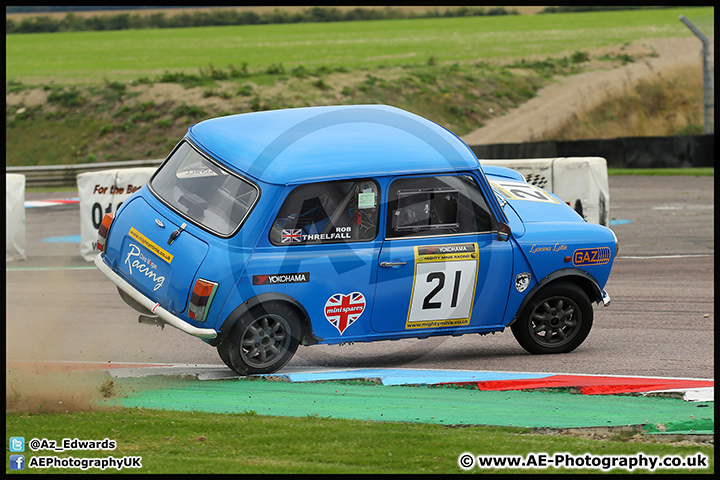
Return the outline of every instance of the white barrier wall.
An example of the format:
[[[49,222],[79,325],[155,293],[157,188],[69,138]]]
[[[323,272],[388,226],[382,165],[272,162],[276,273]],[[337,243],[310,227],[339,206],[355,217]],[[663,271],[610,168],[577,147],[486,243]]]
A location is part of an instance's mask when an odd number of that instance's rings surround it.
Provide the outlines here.
[[[610,199],[606,160],[601,157],[562,157],[558,158],[533,159],[479,160],[482,165],[491,165],[508,167],[523,174],[528,182],[557,195],[564,201],[568,203],[589,222],[609,226],[609,215]]]
[[[25,175],[19,174],[6,174],[6,261],[22,260],[26,260],[25,249],[25,181]]]
[[[153,167],[139,167],[122,169],[97,171],[77,174],[77,182],[79,199],[81,243],[80,248],[80,254],[86,261],[92,261],[99,252],[96,247],[97,241],[97,231],[106,213],[115,212],[127,198],[145,184],[157,169]]]

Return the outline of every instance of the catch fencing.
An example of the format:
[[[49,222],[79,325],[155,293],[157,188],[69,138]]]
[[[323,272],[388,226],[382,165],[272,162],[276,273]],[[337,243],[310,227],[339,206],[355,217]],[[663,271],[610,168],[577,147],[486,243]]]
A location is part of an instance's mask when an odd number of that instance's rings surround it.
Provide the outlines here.
[[[6,167],[6,173],[25,175],[26,187],[42,187],[46,188],[59,187],[72,187],[77,185],[77,175],[83,173],[112,169],[143,167],[157,167],[162,163],[163,159],[152,159],[148,160],[141,160],[99,163],[78,164],[68,165],[34,166]]]

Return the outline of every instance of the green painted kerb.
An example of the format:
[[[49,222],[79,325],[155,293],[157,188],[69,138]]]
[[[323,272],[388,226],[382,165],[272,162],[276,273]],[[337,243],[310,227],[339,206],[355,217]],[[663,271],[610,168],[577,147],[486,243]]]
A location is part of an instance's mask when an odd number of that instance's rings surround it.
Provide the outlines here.
[[[260,415],[289,416],[294,417],[311,416],[381,421],[489,425],[534,428],[538,427],[563,428],[635,425],[645,424],[651,431],[670,433],[676,425],[686,433],[714,434],[714,402],[695,403],[670,398],[604,395],[582,395],[565,392],[481,391],[462,388],[432,388],[424,386],[390,386],[335,382],[321,383],[292,383],[245,379],[214,381],[180,380],[164,380],[153,385],[153,380],[147,378],[142,385],[136,385],[126,397],[111,400],[123,406],[153,409],[237,413],[254,412]]]

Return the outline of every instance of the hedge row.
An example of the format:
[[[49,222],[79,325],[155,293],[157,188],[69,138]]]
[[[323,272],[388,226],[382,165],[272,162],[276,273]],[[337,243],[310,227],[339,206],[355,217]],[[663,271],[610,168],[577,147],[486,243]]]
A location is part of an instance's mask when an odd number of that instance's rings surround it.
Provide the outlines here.
[[[42,33],[76,31],[92,31],[158,28],[173,28],[211,26],[321,22],[352,21],[394,19],[498,15],[517,15],[517,10],[500,7],[485,8],[479,7],[467,7],[449,8],[442,12],[436,8],[419,13],[393,8],[356,8],[344,11],[331,7],[313,7],[297,12],[291,12],[278,9],[260,14],[255,12],[228,9],[218,10],[198,10],[191,13],[182,13],[166,16],[164,11],[145,15],[124,13],[112,15],[82,16],[69,12],[61,20],[44,15],[29,17],[17,22],[6,16],[6,34],[21,33]]]

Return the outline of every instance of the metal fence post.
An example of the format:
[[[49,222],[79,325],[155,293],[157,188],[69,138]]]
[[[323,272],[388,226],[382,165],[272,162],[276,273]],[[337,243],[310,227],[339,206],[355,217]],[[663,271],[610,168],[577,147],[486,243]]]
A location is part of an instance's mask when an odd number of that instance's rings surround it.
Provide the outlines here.
[[[704,109],[704,126],[706,134],[712,133],[713,129],[712,122],[712,116],[711,111],[714,106],[714,87],[712,75],[712,71],[710,65],[710,44],[707,38],[691,21],[681,14],[679,18],[701,41],[703,45],[703,87]]]

